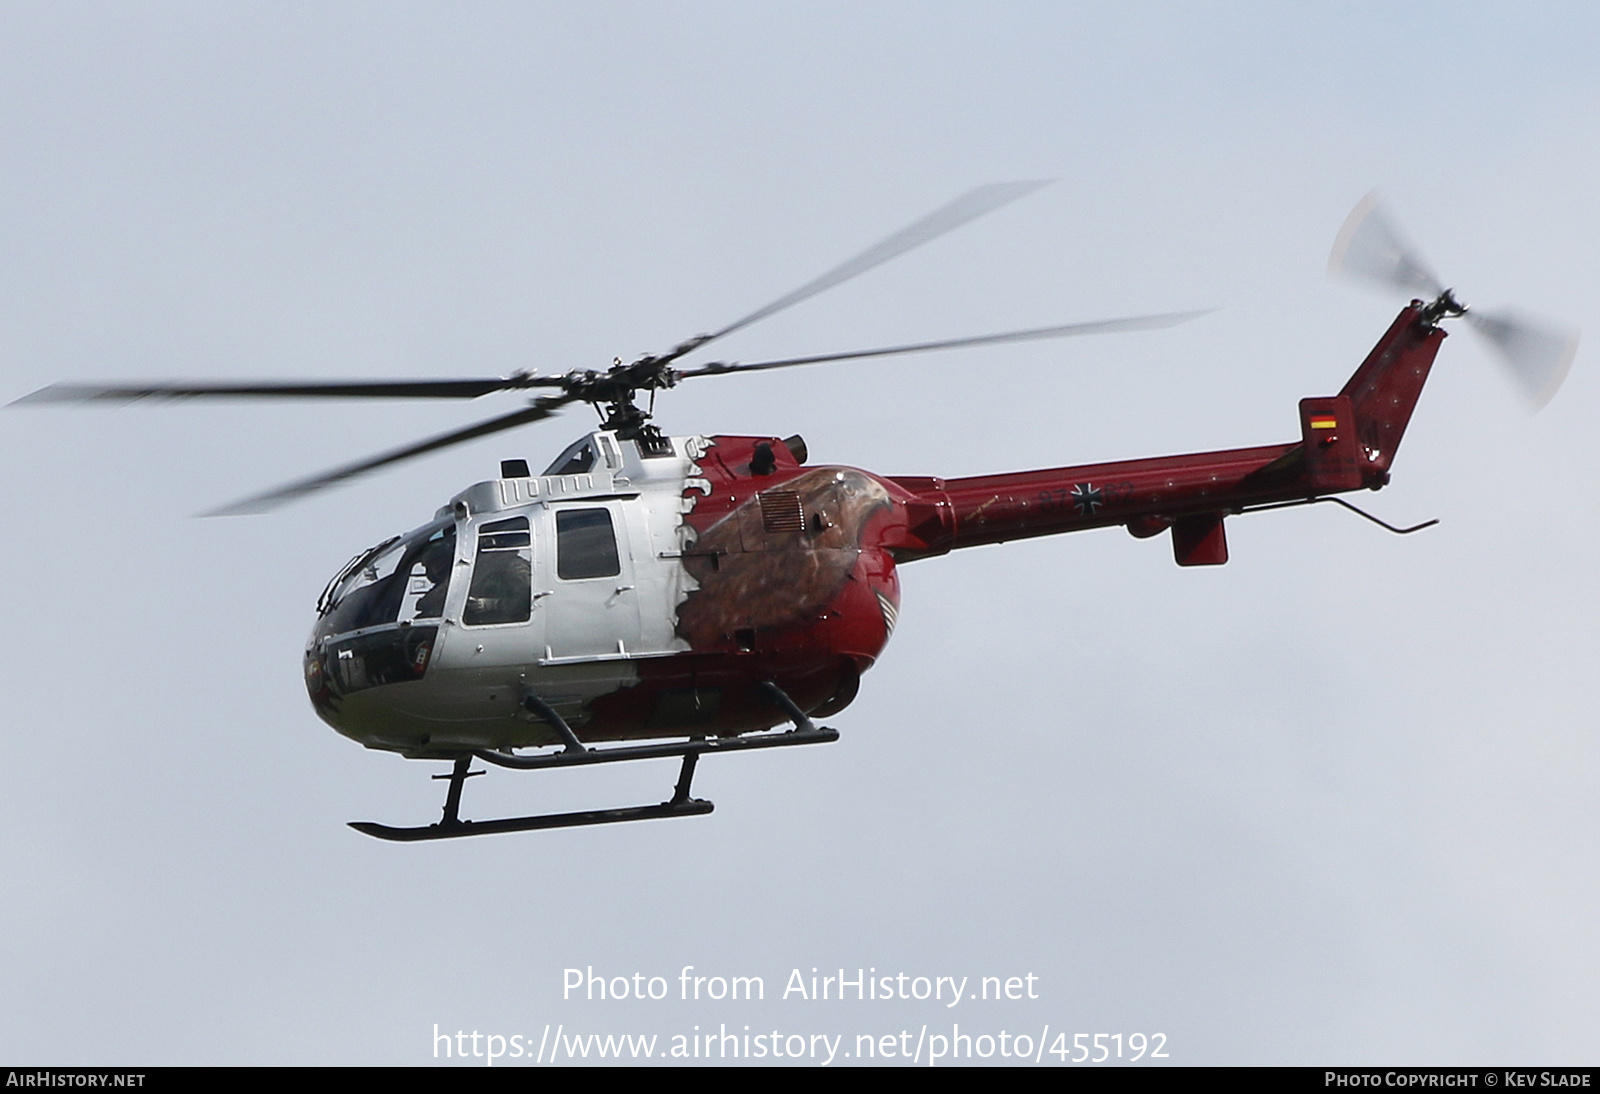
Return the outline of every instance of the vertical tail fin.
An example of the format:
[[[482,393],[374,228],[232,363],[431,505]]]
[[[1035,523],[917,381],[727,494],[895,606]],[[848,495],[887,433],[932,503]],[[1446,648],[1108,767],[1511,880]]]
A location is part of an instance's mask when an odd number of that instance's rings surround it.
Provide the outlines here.
[[[1445,335],[1423,301],[1413,301],[1397,318],[1336,397],[1301,400],[1300,407],[1303,437],[1311,481],[1318,492],[1333,492],[1385,485],[1391,464]]]

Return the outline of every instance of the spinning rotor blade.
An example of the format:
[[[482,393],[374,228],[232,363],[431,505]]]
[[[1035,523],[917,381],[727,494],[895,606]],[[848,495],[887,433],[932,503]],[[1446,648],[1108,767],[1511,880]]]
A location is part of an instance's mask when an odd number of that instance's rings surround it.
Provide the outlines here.
[[[1052,327],[856,351],[753,363],[713,362],[695,369],[679,371],[676,377],[681,378],[778,368],[816,363],[923,352],[980,345],[1116,332],[1165,329],[1209,313],[1209,311],[1191,311],[1078,323]]]
[[[1552,399],[1564,380],[1576,354],[1579,338],[1578,333],[1514,311],[1504,310],[1494,313],[1485,313],[1469,310],[1464,316],[1477,332],[1490,342],[1530,401],[1534,410],[1540,409]]]
[[[1416,252],[1393,225],[1379,204],[1378,196],[1375,191],[1362,200],[1348,217],[1337,237],[1329,262],[1329,272],[1360,278],[1429,298],[1438,296],[1446,290]]]
[[[1429,269],[1380,208],[1376,192],[1361,201],[1347,219],[1338,236],[1329,263],[1330,273],[1348,274],[1411,293],[1433,298],[1433,318],[1461,316],[1492,345],[1536,411],[1546,405],[1562,384],[1577,352],[1578,332],[1511,310],[1487,313],[1463,307]]]
[[[868,271],[1048,184],[1052,179],[992,184],[976,188],[915,222],[851,259],[797,289],[711,334],[690,339],[659,360],[669,362],[724,336],[801,302],[845,281]]]
[[[240,515],[264,512],[319,490],[381,467],[553,416],[560,407],[572,401],[571,396],[540,397],[531,406],[377,456],[280,487],[203,514],[207,516]]]
[[[539,386],[561,386],[558,378],[536,378],[520,373],[509,377],[460,380],[388,380],[321,382],[317,381],[207,384],[177,383],[130,386],[74,384],[53,384],[14,401],[11,406],[59,403],[91,403],[124,404],[146,399],[173,400],[196,398],[475,398],[493,392]]]
[[[518,372],[509,377],[465,380],[443,380],[257,383],[112,385],[56,384],[13,401],[12,406],[58,403],[128,403],[145,399],[232,398],[473,398],[503,390],[569,386],[567,377],[534,377]],[[966,193],[812,281],[715,332],[686,340],[667,354],[651,359],[652,365],[663,366],[719,338],[768,317],[865,272],[1047,185],[1050,179],[984,185]]]

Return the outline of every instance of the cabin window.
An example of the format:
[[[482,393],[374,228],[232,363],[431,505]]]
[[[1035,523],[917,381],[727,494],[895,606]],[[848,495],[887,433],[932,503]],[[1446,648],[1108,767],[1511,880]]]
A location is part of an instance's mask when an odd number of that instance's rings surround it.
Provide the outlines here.
[[[566,580],[577,580],[620,575],[621,570],[616,538],[610,510],[604,508],[565,509],[556,514],[557,542],[557,577]]]
[[[462,617],[463,623],[469,625],[520,623],[530,620],[532,599],[531,578],[531,533],[527,516],[486,523],[479,527],[472,579]]]

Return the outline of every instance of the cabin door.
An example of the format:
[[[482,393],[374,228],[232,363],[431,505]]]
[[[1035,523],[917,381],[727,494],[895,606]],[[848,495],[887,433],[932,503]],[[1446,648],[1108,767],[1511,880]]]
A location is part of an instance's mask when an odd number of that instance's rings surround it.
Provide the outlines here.
[[[618,501],[587,502],[575,501],[545,508],[543,543],[553,544],[553,550],[540,551],[538,588],[535,592],[535,613],[544,617],[545,663],[628,658],[638,652],[641,639],[640,613],[634,561],[626,531],[625,515]]]

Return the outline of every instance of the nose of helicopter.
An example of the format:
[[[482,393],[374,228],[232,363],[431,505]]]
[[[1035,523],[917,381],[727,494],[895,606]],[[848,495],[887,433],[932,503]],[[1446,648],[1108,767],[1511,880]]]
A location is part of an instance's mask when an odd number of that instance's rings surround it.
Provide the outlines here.
[[[329,635],[320,624],[313,632],[303,658],[304,677],[309,696],[321,716],[339,728],[336,718],[340,700],[353,694],[386,685],[420,680],[427,673],[439,629],[434,625],[399,625],[352,635]]]
[[[387,685],[419,680],[426,674],[435,648],[455,545],[454,520],[446,516],[403,536],[394,536],[356,557],[333,577],[318,602],[318,619],[312,630],[303,658],[304,682],[318,716],[340,732],[360,738],[349,712],[342,710],[348,697]]]

